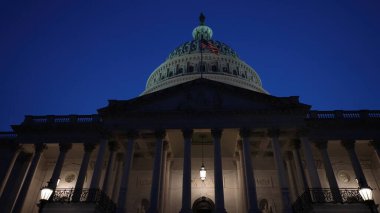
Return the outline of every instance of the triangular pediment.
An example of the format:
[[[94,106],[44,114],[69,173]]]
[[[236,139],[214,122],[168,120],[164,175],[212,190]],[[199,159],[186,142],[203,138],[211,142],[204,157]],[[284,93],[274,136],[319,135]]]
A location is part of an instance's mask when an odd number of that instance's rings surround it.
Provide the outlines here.
[[[163,112],[179,112],[183,111],[202,112],[208,112],[229,111],[234,112],[245,111],[259,112],[266,111],[303,111],[308,110],[310,106],[303,104],[298,101],[298,97],[294,96],[288,97],[277,97],[265,94],[218,82],[206,79],[198,79],[193,81],[188,82],[169,88],[128,100],[122,101],[114,100],[110,100],[108,106],[98,110],[102,117],[116,113],[119,115],[124,113]]]

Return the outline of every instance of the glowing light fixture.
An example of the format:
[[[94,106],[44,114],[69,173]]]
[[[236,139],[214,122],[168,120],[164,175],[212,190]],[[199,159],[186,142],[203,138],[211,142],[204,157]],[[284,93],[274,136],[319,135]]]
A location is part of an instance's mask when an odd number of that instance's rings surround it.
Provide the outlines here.
[[[42,188],[41,191],[40,196],[41,200],[47,200],[45,201],[49,200],[51,195],[52,195],[53,191],[54,190],[50,188],[46,186]]]
[[[200,178],[203,182],[206,178],[206,172],[207,174],[205,167],[204,168],[204,164],[202,161],[202,165],[200,169]]]
[[[60,182],[60,180],[62,179],[58,178],[56,186],[58,186]]]
[[[204,158],[203,145],[204,137],[206,136],[202,135],[201,136],[201,140],[202,138],[201,144],[202,160],[202,164],[200,170],[200,179],[203,181],[205,181],[207,174],[207,172],[204,165]]]
[[[371,188],[369,187],[361,187],[363,188],[359,188],[359,192],[364,201],[372,201],[373,199],[373,193]]]

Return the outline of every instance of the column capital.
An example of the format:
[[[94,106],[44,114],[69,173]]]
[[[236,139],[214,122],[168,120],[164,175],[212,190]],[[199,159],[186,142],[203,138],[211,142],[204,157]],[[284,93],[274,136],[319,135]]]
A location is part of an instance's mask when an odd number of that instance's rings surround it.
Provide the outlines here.
[[[220,139],[222,135],[223,129],[211,129],[211,134],[214,139]]]
[[[301,148],[301,143],[300,139],[297,138],[290,141],[290,147],[295,149],[298,150]]]
[[[293,154],[291,151],[286,151],[284,154],[285,159],[288,160],[293,160],[294,159]]]
[[[25,162],[29,161],[32,157],[32,154],[30,153],[23,152],[21,153],[19,158],[21,162]]]
[[[72,148],[72,144],[70,143],[59,143],[59,148],[60,152],[66,152]]]
[[[120,153],[117,153],[116,157],[117,161],[121,162],[123,160],[124,154],[122,152],[118,152]]]
[[[370,145],[376,149],[376,150],[380,150],[380,140],[371,140],[370,143]]]
[[[164,140],[163,143],[163,149],[164,151],[168,151],[169,149],[169,142],[166,140]]]
[[[184,138],[187,139],[191,139],[193,132],[193,130],[191,129],[182,129],[182,133]]]
[[[137,138],[138,136],[138,132],[135,130],[129,130],[126,132],[126,136],[128,140],[133,140]]]
[[[298,137],[308,137],[309,135],[310,130],[306,128],[300,128],[302,129],[298,129],[296,134],[297,134]]]
[[[272,129],[268,129],[267,134],[269,137],[274,138],[278,138],[280,135],[280,129],[276,128],[270,128]]]
[[[241,128],[239,132],[240,137],[243,138],[247,138],[251,136],[251,130],[247,128]]]
[[[314,141],[315,146],[320,150],[326,150],[328,146],[328,140],[316,140],[318,141]]]
[[[242,140],[240,139],[238,140],[237,141],[236,147],[237,145],[238,150],[242,150]]]
[[[155,130],[155,135],[156,139],[161,140],[163,140],[164,139],[166,135],[166,131],[163,129],[159,129]]]
[[[353,140],[343,140],[342,139],[341,144],[346,150],[354,150],[355,148],[355,142],[357,141]]]
[[[35,153],[39,153],[43,152],[43,150],[47,149],[47,146],[45,144],[41,143],[37,143],[35,144],[34,145],[35,149]]]
[[[112,152],[116,151],[119,147],[118,148],[118,143],[116,141],[112,140],[110,142],[109,140],[108,147],[111,152]]]
[[[96,144],[92,143],[85,143],[83,144],[84,148],[84,151],[88,153],[92,152],[95,148],[96,146]]]
[[[21,151],[22,147],[22,145],[16,142],[12,141],[7,141],[3,143],[0,143],[0,148],[7,148],[12,150],[10,151]]]

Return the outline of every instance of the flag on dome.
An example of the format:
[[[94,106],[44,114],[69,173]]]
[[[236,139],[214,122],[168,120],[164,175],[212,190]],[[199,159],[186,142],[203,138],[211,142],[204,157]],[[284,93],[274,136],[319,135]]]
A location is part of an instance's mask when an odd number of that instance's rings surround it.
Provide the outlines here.
[[[206,48],[210,50],[212,53],[217,54],[219,53],[219,49],[212,43],[209,41],[202,39],[201,42],[201,47],[202,49]]]

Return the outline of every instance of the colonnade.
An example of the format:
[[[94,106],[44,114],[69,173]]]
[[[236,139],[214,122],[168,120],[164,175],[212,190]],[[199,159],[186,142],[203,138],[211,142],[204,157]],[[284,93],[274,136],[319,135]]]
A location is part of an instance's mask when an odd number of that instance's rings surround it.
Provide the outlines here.
[[[90,188],[95,189],[101,188],[105,193],[117,200],[117,213],[127,212],[127,203],[128,185],[133,160],[135,141],[139,134],[135,131],[128,131],[126,135],[126,141],[121,143],[125,153],[116,155],[117,144],[103,139],[98,143],[83,143],[84,153],[74,191],[73,201],[79,201],[92,152],[97,145],[99,147],[91,180]],[[295,177],[300,181],[301,189],[297,189],[298,196],[309,188],[322,188],[315,163],[309,139],[305,136],[301,136],[296,140],[292,141],[291,151],[296,171]],[[244,198],[247,203],[247,213],[259,212],[254,174],[252,163],[250,142],[251,130],[247,129],[240,129],[239,133],[241,140],[241,156],[245,189]],[[165,158],[165,130],[156,130],[155,135],[155,150],[150,199],[150,206],[148,212],[153,213],[161,212],[163,207],[159,204],[163,196],[162,189],[162,183],[164,179],[163,170]],[[292,212],[289,188],[289,182],[282,155],[281,147],[279,141],[280,133],[279,129],[271,129],[267,132],[272,144],[274,159],[278,175],[283,207],[283,212]],[[191,190],[191,149],[193,129],[183,129],[182,132],[184,145],[182,199],[180,213],[192,213]],[[223,176],[221,146],[222,129],[211,129],[214,146],[214,179],[216,212],[226,212],[224,198]],[[24,179],[21,185],[13,210],[15,212],[20,212],[43,152],[47,146],[42,144],[34,144],[34,154]],[[328,140],[314,141],[321,154],[328,182],[335,202],[343,202],[327,150],[328,146]],[[341,143],[348,155],[360,187],[369,187],[355,150],[355,140],[342,140]],[[51,177],[48,183],[49,187],[55,189],[60,176],[67,152],[71,149],[72,143],[59,143],[60,151]],[[13,167],[19,152],[19,147],[9,157],[9,168],[2,167],[0,172],[1,188],[0,201],[4,197],[3,191]],[[115,179],[121,179],[118,191],[110,188],[111,182],[118,182],[118,180],[111,180],[111,173],[116,161],[118,174],[117,172]],[[103,183],[100,183],[103,163],[108,145],[109,156]],[[308,182],[301,160],[301,146],[306,163],[309,180]],[[378,143],[371,142],[379,159],[380,147]]]

